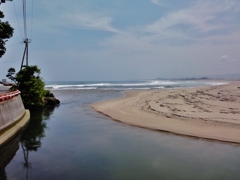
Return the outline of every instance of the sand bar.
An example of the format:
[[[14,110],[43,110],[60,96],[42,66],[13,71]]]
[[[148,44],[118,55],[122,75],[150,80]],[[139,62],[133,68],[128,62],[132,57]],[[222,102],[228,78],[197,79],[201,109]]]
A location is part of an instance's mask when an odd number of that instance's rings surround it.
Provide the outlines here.
[[[154,90],[130,92],[126,92],[126,97],[119,99],[96,103],[91,106],[96,110],[108,116],[115,120],[131,125],[156,130],[164,131],[182,135],[229,142],[238,143],[240,144],[240,82],[232,82],[226,85],[195,88],[175,89]]]

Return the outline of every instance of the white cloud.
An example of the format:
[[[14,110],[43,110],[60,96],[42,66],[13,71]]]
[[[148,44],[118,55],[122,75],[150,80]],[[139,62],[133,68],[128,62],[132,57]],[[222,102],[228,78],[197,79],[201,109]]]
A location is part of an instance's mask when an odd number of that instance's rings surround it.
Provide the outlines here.
[[[215,66],[215,63],[219,63],[219,57],[222,53],[231,54],[232,57],[226,55],[221,57],[221,61],[236,62],[239,58],[239,50],[236,48],[240,42],[240,30],[234,27],[234,23],[230,21],[229,27],[225,22],[221,22],[221,18],[230,18],[235,14],[230,11],[239,3],[236,1],[232,1],[229,3],[222,2],[219,6],[219,0],[214,0],[210,2],[206,1],[200,1],[177,11],[170,12],[153,23],[140,27],[133,27],[126,30],[126,31],[107,38],[101,42],[101,44],[109,54],[119,54],[121,58],[125,56],[132,61],[150,61],[155,60],[156,66],[163,64],[170,67],[181,62],[183,62],[188,65],[194,62],[196,63],[195,71],[199,70],[200,74],[207,64],[212,64],[208,67]],[[228,33],[218,33],[218,31],[224,29],[225,27],[233,29]],[[177,29],[177,25],[186,25],[185,29]],[[221,64],[221,71],[225,68],[227,73],[230,69]],[[237,72],[237,67],[232,68],[233,72]],[[215,30],[217,33],[208,33]],[[224,14],[223,17],[219,16],[219,14]],[[210,73],[219,73],[215,71]],[[228,13],[232,14],[228,17]],[[181,67],[185,68],[184,65]]]
[[[239,60],[228,55],[224,55],[222,56],[221,57],[221,61],[224,62],[239,62]]]
[[[163,5],[162,1],[161,3],[160,0],[151,0],[152,3],[160,6],[164,6]]]
[[[99,9],[101,8],[94,9],[94,6],[89,5],[95,3],[84,1],[72,0],[70,4],[65,2],[61,0],[57,1],[50,1],[43,0],[45,1],[38,1],[38,6],[42,8],[44,12],[42,12],[41,16],[38,16],[37,23],[48,27],[48,32],[51,27],[55,31],[59,31],[59,27],[64,28],[68,28],[85,29],[105,31],[117,33],[121,31],[111,25],[113,18],[104,10]],[[43,15],[47,15],[47,17]]]
[[[116,33],[120,33],[121,32],[117,29],[111,26],[112,18],[108,17],[95,16],[93,15],[87,14],[75,13],[73,14],[68,14],[65,16],[65,20],[64,24],[70,25],[70,27],[77,28],[87,29],[98,30],[107,31]]]
[[[227,61],[228,59],[228,55],[225,55],[221,56],[221,61]]]
[[[217,35],[218,33],[222,34],[226,33],[230,29],[236,28],[238,23],[234,21],[233,16],[237,17],[237,13],[233,10],[240,7],[240,3],[234,0],[226,1],[213,0],[211,1],[203,1],[201,0],[190,6],[180,10],[176,11],[170,12],[156,21],[142,28],[144,32],[156,34],[160,34],[163,36],[170,38],[180,38],[181,40],[185,38],[195,40],[213,36]],[[225,15],[219,15],[223,13]]]

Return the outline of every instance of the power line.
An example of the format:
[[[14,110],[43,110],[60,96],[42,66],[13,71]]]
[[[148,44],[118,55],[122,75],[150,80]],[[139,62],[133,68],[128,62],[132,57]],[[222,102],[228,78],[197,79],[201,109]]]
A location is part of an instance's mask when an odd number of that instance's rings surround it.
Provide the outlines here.
[[[33,27],[32,29],[33,25],[33,0],[32,1],[32,6],[31,19],[31,40],[32,38],[32,31]]]
[[[23,4],[23,17],[24,31],[25,39],[27,39],[27,28],[26,15],[26,0],[22,0]]]
[[[26,4],[26,0],[22,0],[23,8],[23,17],[24,33],[24,38],[23,42],[25,45],[24,53],[22,59],[21,70],[23,66],[24,67],[28,66],[28,45],[31,41],[32,40],[28,39],[27,30],[27,20],[26,15],[27,9]],[[31,17],[32,15],[31,20],[31,39],[32,37],[32,32],[33,16],[33,0],[32,1],[32,8]],[[16,17],[18,24],[19,30],[22,37],[23,37],[20,29],[18,18],[16,10],[15,3],[14,4],[14,8]],[[15,61],[16,61],[18,60],[15,60],[11,61],[6,61],[0,62],[0,64],[7,63]],[[6,0],[0,0],[0,4],[3,3],[5,3]],[[24,64],[25,55],[26,57],[26,65],[22,65]],[[15,57],[10,57],[12,58],[8,58],[11,59]],[[11,1],[13,0],[9,0],[7,1]]]
[[[6,58],[4,56],[4,60],[3,58],[0,62],[6,61],[17,58],[20,59],[22,54],[22,52],[16,52],[12,54],[10,54],[12,55]]]
[[[7,56],[9,57],[2,59],[6,61],[7,60],[18,57],[21,57],[22,51],[21,53],[18,49],[18,51],[12,54],[10,55],[12,56]],[[1,61],[0,60],[0,62],[1,62]]]
[[[8,44],[7,47],[14,47],[19,46],[20,48],[19,44],[20,45],[23,43],[21,42],[16,42],[12,44]]]
[[[32,40],[28,39],[27,32],[27,28],[26,9],[27,9],[26,6],[26,0],[22,0],[23,6],[23,16],[24,30],[25,38],[23,42],[24,42],[25,46],[24,52],[23,54],[21,66],[20,70],[24,67],[28,66],[28,45],[31,41]],[[24,60],[26,57],[26,65],[24,65]]]
[[[23,37],[22,33],[19,23],[16,9],[15,2],[13,1],[15,13],[18,25],[19,31],[23,39]]]
[[[18,59],[17,60],[7,61],[0,62],[0,64],[4,64],[9,63],[16,61],[20,61]]]

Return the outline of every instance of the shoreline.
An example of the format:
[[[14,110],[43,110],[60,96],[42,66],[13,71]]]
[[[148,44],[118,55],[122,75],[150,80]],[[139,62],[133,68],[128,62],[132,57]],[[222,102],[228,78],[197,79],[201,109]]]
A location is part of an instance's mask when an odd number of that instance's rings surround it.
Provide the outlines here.
[[[95,110],[115,120],[126,124],[148,129],[166,132],[192,137],[240,144],[240,82],[229,82],[229,84],[224,85],[176,89],[147,90],[143,91],[134,91],[126,92],[126,97],[95,103],[92,106]]]

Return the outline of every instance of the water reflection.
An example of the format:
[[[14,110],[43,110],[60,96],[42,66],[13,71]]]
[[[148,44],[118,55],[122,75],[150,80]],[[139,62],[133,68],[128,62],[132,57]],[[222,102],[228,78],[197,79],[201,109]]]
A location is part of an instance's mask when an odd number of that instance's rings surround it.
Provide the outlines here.
[[[21,133],[18,133],[17,135],[12,138],[12,139],[2,146],[0,148],[0,180],[4,180],[8,178],[7,177],[5,170],[6,165],[12,160],[16,153],[19,148],[19,143],[21,135]]]
[[[0,180],[3,179],[7,179],[7,176],[5,172],[5,168],[13,158],[15,154],[19,148],[19,143],[23,152],[23,166],[26,170],[26,179],[28,179],[28,171],[30,167],[31,169],[31,163],[29,160],[29,153],[32,151],[37,151],[41,146],[41,142],[42,140],[45,136],[45,130],[47,127],[46,121],[50,119],[50,117],[53,112],[55,108],[56,107],[50,106],[49,107],[41,108],[32,108],[30,109],[31,117],[28,125],[24,131],[20,134],[19,134],[10,141],[5,145],[2,147],[0,147]]]

